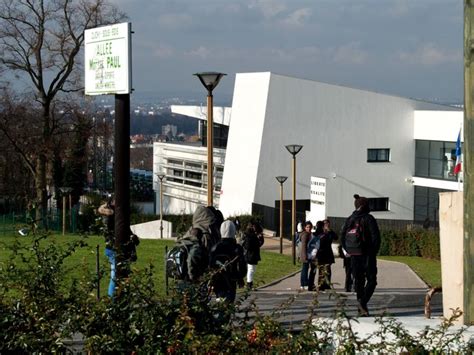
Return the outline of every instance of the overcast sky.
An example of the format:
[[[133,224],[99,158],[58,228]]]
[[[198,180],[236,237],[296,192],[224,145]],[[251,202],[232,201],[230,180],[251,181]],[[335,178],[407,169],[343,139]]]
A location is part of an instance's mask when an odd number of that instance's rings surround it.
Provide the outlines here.
[[[174,93],[205,95],[204,89],[192,74],[199,71],[220,71],[228,74],[215,91],[216,101],[232,95],[235,73],[265,71],[408,97],[461,101],[463,96],[463,2],[459,0],[110,0],[127,13],[132,23],[133,34],[133,85],[137,92]]]

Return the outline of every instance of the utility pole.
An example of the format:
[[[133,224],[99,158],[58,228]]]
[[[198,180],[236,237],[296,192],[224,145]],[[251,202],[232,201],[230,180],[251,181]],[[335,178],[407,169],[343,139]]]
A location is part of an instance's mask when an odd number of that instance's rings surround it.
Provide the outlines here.
[[[470,138],[474,139],[474,109],[473,105],[474,83],[474,9],[473,0],[464,0],[464,138],[463,151],[464,155],[463,164],[464,187],[463,198],[464,202],[463,233],[463,282],[464,286],[463,293],[464,325],[470,325],[474,324],[474,218],[468,216],[474,216],[474,175],[471,170],[474,165],[474,155],[471,154],[474,143]]]

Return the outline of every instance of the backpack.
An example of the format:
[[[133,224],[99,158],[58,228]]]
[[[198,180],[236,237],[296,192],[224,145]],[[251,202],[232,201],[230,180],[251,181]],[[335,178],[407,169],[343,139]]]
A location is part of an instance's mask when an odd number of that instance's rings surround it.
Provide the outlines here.
[[[312,235],[312,237],[308,243],[307,248],[307,256],[308,260],[315,260],[316,258],[317,253],[320,247],[320,236],[318,235]]]
[[[241,270],[240,267],[241,260],[239,260],[239,255],[240,255],[238,247],[236,247],[231,254],[223,252],[216,253],[211,251],[211,263],[210,267],[213,269],[218,270],[218,272],[215,278],[216,280],[223,279],[238,280],[245,276],[247,270]]]
[[[297,232],[295,236],[295,245],[297,258],[299,259],[301,254],[301,244],[300,233]]]
[[[346,250],[349,255],[362,255],[365,240],[364,239],[364,234],[362,226],[362,219],[358,219],[351,221],[350,227],[347,230],[345,236],[345,242]]]
[[[166,256],[166,275],[179,280],[183,280],[188,279],[188,271],[187,262],[189,251],[187,245],[183,243],[175,245],[172,249],[171,248],[168,252]]]

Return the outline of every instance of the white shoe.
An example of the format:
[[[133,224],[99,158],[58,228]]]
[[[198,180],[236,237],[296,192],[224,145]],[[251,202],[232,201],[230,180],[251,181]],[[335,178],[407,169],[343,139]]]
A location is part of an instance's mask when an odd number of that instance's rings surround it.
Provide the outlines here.
[[[300,289],[302,291],[307,291],[308,289],[308,287],[306,286],[301,286]]]

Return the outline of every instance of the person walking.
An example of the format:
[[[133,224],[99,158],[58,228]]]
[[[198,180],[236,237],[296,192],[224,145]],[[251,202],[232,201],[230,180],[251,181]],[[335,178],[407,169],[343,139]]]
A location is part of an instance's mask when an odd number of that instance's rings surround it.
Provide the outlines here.
[[[309,269],[312,264],[308,257],[308,244],[312,237],[312,230],[313,224],[309,221],[304,223],[303,231],[299,235],[299,241],[300,249],[299,258],[302,264],[300,279],[300,290],[308,290],[309,282]]]
[[[318,268],[318,290],[321,291],[327,290],[331,288],[331,266],[335,261],[334,254],[332,248],[332,242],[337,239],[337,234],[330,229],[330,222],[326,219],[326,220],[317,222],[317,234],[320,240],[320,246],[317,253],[316,257]]]
[[[229,220],[225,220],[220,227],[221,240],[212,247],[209,258],[209,264],[214,273],[212,280],[212,285],[217,298],[222,298],[231,303],[235,302],[237,286],[241,287],[245,284],[243,279],[247,273],[247,264],[245,260],[243,249],[241,245],[237,244],[235,237],[236,231],[234,223]]]
[[[323,232],[322,222],[317,222],[315,231],[313,232],[311,237],[308,243],[307,250],[307,254],[309,265],[308,288],[309,291],[316,291],[317,289],[315,282],[315,278],[318,267],[317,255],[320,248],[320,237]]]
[[[245,258],[247,263],[247,275],[246,279],[247,283],[247,288],[252,289],[253,285],[254,276],[258,262],[261,260],[260,253],[260,248],[264,243],[263,230],[259,223],[254,220],[250,221],[242,238],[242,244],[244,251]]]
[[[110,279],[108,287],[108,296],[111,297],[114,295],[116,286],[116,263],[115,240],[115,208],[114,201],[113,199],[99,206],[98,213],[103,217],[105,228],[104,226],[105,249],[104,254],[108,259],[110,266]]]
[[[358,311],[360,316],[369,316],[369,311],[367,305],[376,288],[377,282],[377,265],[376,256],[380,248],[380,231],[376,220],[370,213],[368,199],[360,196],[356,194],[354,204],[356,209],[346,220],[341,233],[341,243],[342,247],[351,257],[351,264],[358,303]]]

